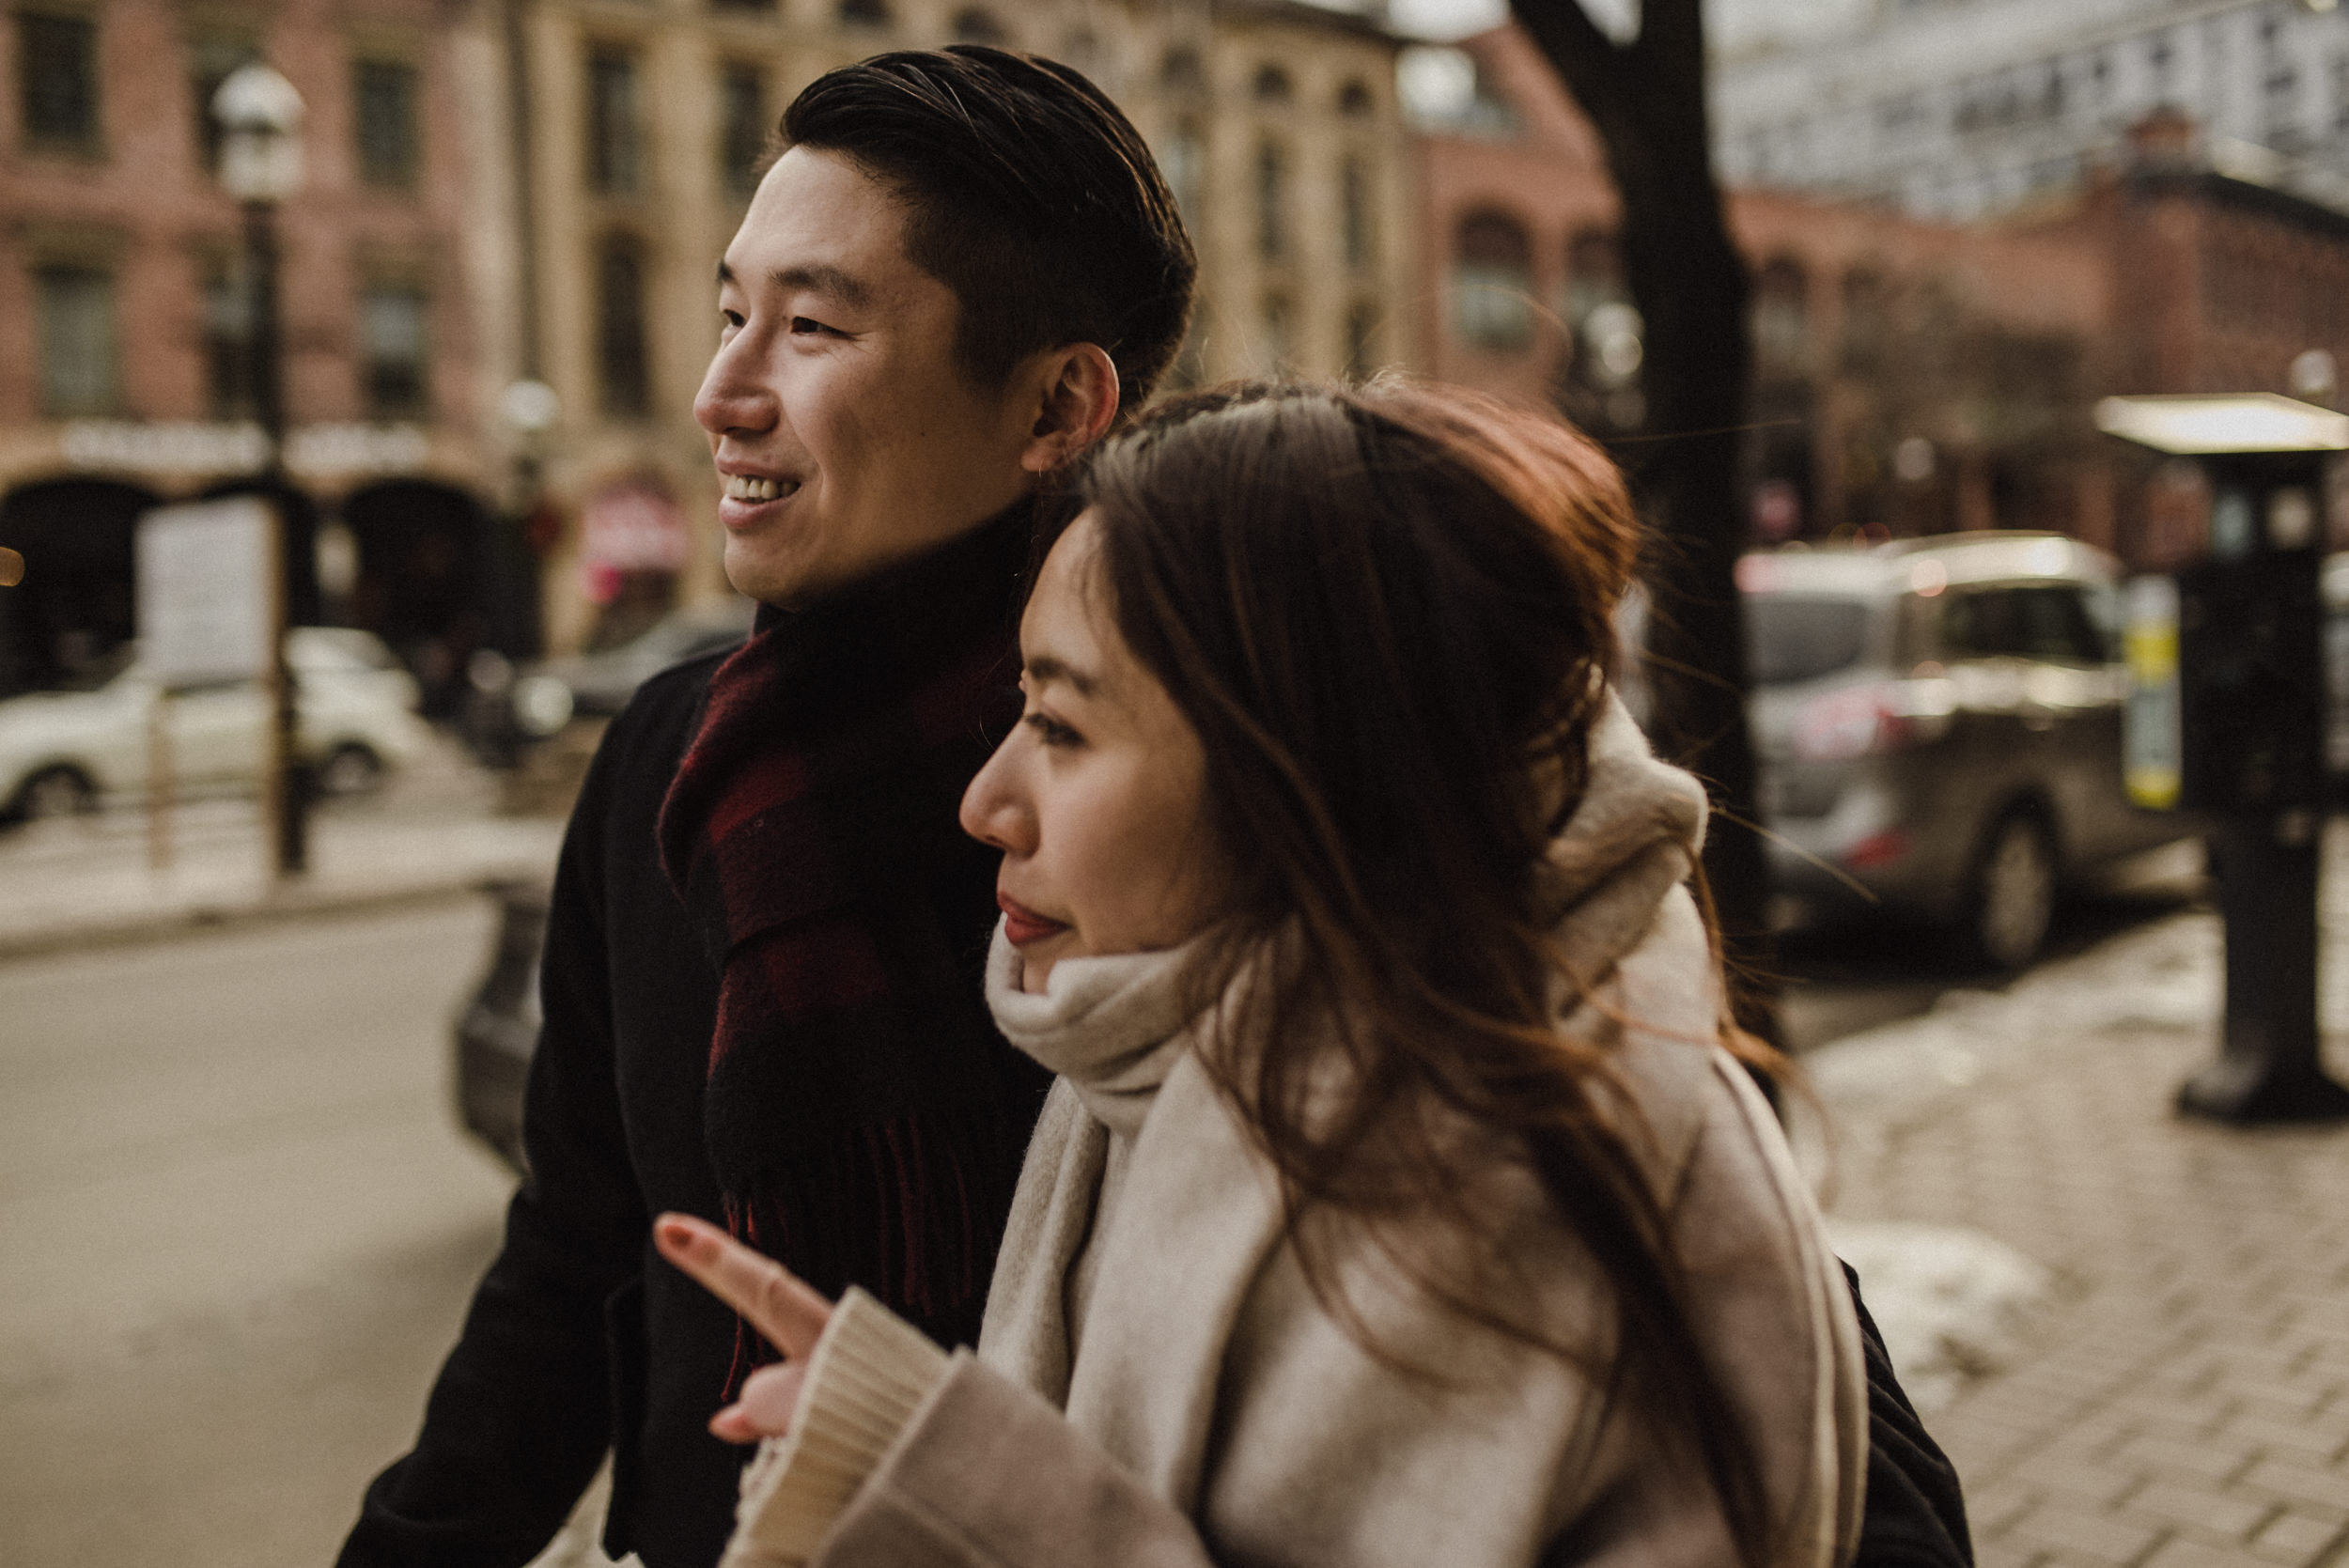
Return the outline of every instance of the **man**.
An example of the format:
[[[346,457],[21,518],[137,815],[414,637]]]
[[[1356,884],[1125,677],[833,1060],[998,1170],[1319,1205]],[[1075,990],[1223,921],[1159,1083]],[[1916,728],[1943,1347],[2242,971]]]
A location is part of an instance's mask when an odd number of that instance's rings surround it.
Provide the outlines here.
[[[604,1546],[661,1568],[714,1563],[730,1525],[740,1454],[705,1430],[730,1388],[771,1351],[650,1251],[649,1217],[669,1208],[709,1217],[833,1294],[853,1279],[946,1343],[970,1342],[1043,1080],[988,1022],[977,979],[993,915],[994,855],[958,833],[957,798],[1018,707],[1013,634],[1036,488],[1146,396],[1183,334],[1196,264],[1172,201],[1140,136],[1102,94],[1066,68],[984,48],[880,56],[817,80],[784,116],[784,141],[720,267],[721,341],[694,407],[723,483],[724,569],[766,607],[745,649],[653,679],[608,732],[575,810],[558,869],[543,966],[544,1021],[524,1116],[530,1174],[430,1401],[416,1448],[372,1483],[343,1564],[521,1564],[545,1546],[610,1449],[615,1475]]]

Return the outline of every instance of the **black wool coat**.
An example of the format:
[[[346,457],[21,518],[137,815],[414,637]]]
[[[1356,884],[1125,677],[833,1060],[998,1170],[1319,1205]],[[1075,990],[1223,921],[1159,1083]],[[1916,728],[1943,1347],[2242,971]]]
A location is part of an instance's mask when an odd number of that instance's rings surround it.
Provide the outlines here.
[[[415,1448],[374,1481],[339,1560],[344,1568],[511,1568],[544,1549],[610,1449],[615,1482],[604,1543],[614,1557],[634,1550],[649,1568],[709,1568],[723,1548],[745,1451],[708,1435],[738,1353],[735,1314],[656,1256],[649,1220],[670,1209],[724,1223],[705,1142],[705,1088],[720,973],[661,867],[653,838],[661,803],[695,729],[717,655],[656,675],[608,730],[576,805],[559,861],[541,973],[545,1019],[528,1086],[524,1123],[530,1171],[509,1208],[504,1248],[484,1279],[430,1398]],[[921,893],[967,941],[973,1000],[993,921],[996,852],[972,842]],[[1032,1121],[1047,1083],[1041,1069],[996,1038],[1003,1111]]]

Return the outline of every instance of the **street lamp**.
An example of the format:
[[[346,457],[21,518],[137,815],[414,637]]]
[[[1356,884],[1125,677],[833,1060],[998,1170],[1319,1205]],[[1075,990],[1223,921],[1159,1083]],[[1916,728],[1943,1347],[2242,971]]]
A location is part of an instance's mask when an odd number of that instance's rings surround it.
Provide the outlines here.
[[[286,428],[277,280],[276,208],[300,188],[304,169],[301,129],[306,113],[301,94],[281,73],[257,60],[239,68],[222,83],[210,106],[223,134],[219,172],[224,190],[242,206],[246,298],[246,380],[255,417],[265,436],[263,490],[282,489]],[[297,687],[285,657],[288,585],[284,569],[284,509],[273,505],[278,539],[269,557],[277,581],[272,595],[270,752],[264,784],[274,844],[274,864],[281,877],[306,871],[309,776],[297,749]]]

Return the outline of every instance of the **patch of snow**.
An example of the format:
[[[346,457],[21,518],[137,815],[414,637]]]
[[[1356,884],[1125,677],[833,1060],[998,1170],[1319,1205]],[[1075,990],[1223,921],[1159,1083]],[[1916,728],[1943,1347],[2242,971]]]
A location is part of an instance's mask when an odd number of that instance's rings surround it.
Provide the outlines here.
[[[2053,1275],[2040,1263],[1976,1230],[1905,1222],[1828,1220],[1834,1250],[1859,1273],[1865,1300],[1911,1402],[1926,1412],[1945,1406],[1968,1382],[2012,1364],[2025,1350],[2032,1322],[2049,1296]]]

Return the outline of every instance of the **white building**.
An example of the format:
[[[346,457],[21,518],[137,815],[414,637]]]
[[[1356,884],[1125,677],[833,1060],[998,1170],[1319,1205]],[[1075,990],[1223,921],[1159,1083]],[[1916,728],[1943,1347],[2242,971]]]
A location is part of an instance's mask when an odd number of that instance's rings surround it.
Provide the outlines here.
[[[2045,192],[2073,188],[2086,170],[2112,154],[2127,127],[2159,106],[2182,110],[2203,128],[2205,157],[2220,171],[2349,210],[2349,12],[2335,0],[1876,0],[1836,34],[1724,39],[1714,70],[1714,118],[1720,170],[1732,184],[1779,187],[1891,204],[1917,215],[1964,221],[2015,207]]]

